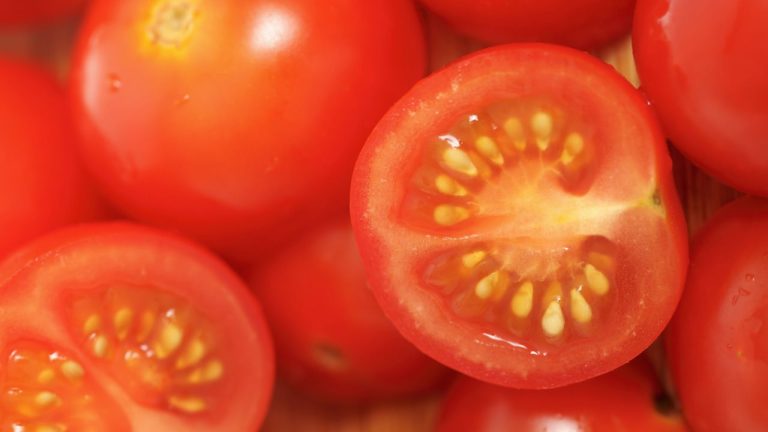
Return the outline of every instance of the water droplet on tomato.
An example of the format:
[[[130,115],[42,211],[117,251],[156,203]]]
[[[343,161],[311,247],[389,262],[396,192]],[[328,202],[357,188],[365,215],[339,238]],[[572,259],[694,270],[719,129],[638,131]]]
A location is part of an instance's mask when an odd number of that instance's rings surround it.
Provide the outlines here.
[[[746,274],[745,275],[745,280],[749,282],[753,282],[756,280],[756,276],[754,274],[748,273]]]
[[[185,94],[179,98],[175,101],[175,104],[178,106],[182,106],[187,104],[191,99],[191,95],[189,94]]]
[[[120,91],[123,87],[123,83],[119,76],[116,74],[112,73],[108,75],[109,88],[112,93],[116,93]]]

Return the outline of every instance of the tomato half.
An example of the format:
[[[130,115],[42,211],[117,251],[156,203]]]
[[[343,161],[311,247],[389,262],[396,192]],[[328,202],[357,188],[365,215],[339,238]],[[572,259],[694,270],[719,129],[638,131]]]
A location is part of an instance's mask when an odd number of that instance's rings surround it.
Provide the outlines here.
[[[402,333],[426,353],[465,374],[490,382],[517,387],[554,387],[578,381],[609,371],[635,357],[657,337],[672,315],[683,285],[687,258],[685,226],[671,176],[671,163],[661,132],[643,97],[609,66],[582,52],[553,45],[525,44],[492,48],[466,58],[418,83],[381,121],[364,148],[356,165],[351,196],[352,220],[370,283],[384,310]]]
[[[5,0],[0,3],[0,26],[4,26],[11,25],[15,26],[22,25],[37,24],[55,20],[68,16],[73,16],[82,9],[87,0]]]
[[[768,66],[768,56],[762,54],[768,35],[768,3],[762,0],[713,0],[704,2],[696,0],[639,0],[633,30],[634,50],[641,82],[673,143],[692,161],[712,176],[734,188],[753,194],[768,196]]]
[[[259,264],[250,283],[261,300],[275,338],[279,372],[288,382],[310,394],[326,400],[359,403],[425,392],[444,382],[447,375],[445,368],[420,352],[402,337],[385,317],[368,289],[363,268],[349,223],[338,221],[324,224],[294,241],[272,258]]]
[[[719,210],[694,238],[691,251],[691,264],[686,288],[678,310],[667,333],[667,350],[671,372],[681,400],[683,411],[688,421],[696,432],[735,431],[757,431],[768,430],[768,412],[764,409],[768,398],[768,329],[765,324],[768,319],[768,201],[755,198],[741,198]]]
[[[76,156],[76,138],[63,90],[48,72],[37,66],[16,60],[0,59],[0,258],[24,242],[45,232],[65,225],[97,218],[103,213],[101,205]]]
[[[635,0],[572,0],[568,1],[556,0],[489,0],[477,1],[455,0],[420,0],[426,7],[462,32],[477,39],[492,43],[523,42],[545,42],[563,44],[583,49],[596,48],[622,36],[630,31]]]
[[[423,74],[426,66],[425,42],[417,12],[409,0],[333,0],[327,1],[285,0],[134,0],[96,2],[89,12],[82,31],[73,72],[74,99],[83,133],[83,154],[110,199],[132,218],[179,230],[234,258],[249,259],[254,249],[267,250],[289,230],[312,222],[318,213],[345,210],[352,165],[361,145],[383,112]]]
[[[638,361],[608,374],[577,384],[561,388],[543,391],[509,389],[488,384],[465,377],[458,378],[442,403],[440,419],[436,428],[436,432],[489,432],[504,431],[527,432],[558,431],[621,432],[683,432],[687,430],[681,416],[673,410],[665,411],[659,402],[667,400],[649,364]]]
[[[255,431],[264,417],[271,394],[274,373],[271,341],[261,311],[243,284],[223,263],[201,248],[170,235],[134,225],[114,223],[65,229],[38,240],[0,265],[0,383],[0,429],[48,431],[76,430],[145,431]]]

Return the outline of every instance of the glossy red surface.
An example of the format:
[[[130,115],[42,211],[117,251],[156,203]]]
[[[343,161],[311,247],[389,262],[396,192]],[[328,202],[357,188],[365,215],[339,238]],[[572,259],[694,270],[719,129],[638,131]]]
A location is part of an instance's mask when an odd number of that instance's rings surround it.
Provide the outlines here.
[[[768,2],[761,0],[638,0],[633,34],[635,55],[642,84],[673,143],[691,160],[716,178],[742,191],[768,196],[768,57],[765,53],[765,44],[768,39]]]
[[[443,402],[436,432],[494,432],[503,431],[526,432],[682,432],[686,430],[681,417],[675,413],[662,414],[656,410],[654,400],[662,392],[649,365],[643,362],[636,362],[610,373],[582,383],[552,390],[531,391],[503,388],[462,377],[456,381]]]
[[[83,8],[87,0],[4,0],[0,2],[0,25],[11,26],[18,26],[44,23],[69,16],[73,16]]]
[[[696,432],[757,431],[768,430],[768,411],[764,408],[768,402],[768,291],[768,201],[755,198],[742,198],[719,211],[693,240],[689,277],[681,304],[668,330],[667,346],[670,365],[686,417]]]

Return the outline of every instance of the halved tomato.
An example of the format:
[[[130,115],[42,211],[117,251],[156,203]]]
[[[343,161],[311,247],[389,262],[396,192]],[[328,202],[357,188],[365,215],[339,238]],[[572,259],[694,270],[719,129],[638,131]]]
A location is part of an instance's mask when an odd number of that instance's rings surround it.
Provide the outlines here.
[[[237,431],[256,430],[264,417],[271,394],[274,370],[271,340],[259,307],[241,282],[223,263],[198,247],[176,237],[142,227],[120,223],[86,226],[64,230],[41,239],[7,260],[0,268],[0,393],[0,430],[63,431],[67,430],[156,431]]]
[[[580,381],[616,368],[638,354],[660,334],[677,304],[683,284],[687,260],[685,224],[672,180],[670,159],[658,125],[641,94],[611,68],[585,53],[554,45],[524,44],[492,48],[460,61],[420,82],[386,115],[368,141],[356,165],[351,200],[354,227],[371,286],[387,314],[405,336],[432,357],[470,376],[502,385],[531,388],[553,387]]]

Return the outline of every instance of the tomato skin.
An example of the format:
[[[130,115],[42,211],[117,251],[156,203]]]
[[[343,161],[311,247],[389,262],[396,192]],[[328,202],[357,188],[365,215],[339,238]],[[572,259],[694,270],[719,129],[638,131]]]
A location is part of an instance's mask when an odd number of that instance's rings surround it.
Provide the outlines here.
[[[76,344],[80,329],[68,328],[66,314],[71,312],[73,300],[109,284],[160,288],[187,301],[213,319],[229,341],[225,347],[233,354],[224,360],[225,367],[232,368],[226,373],[240,380],[231,388],[224,405],[227,411],[186,417],[143,405],[122,392],[118,400],[130,420],[132,430],[214,430],[229,431],[256,430],[264,419],[272,392],[274,377],[274,358],[271,337],[259,305],[240,278],[224,263],[210,252],[188,240],[169,233],[131,223],[114,222],[95,224],[85,224],[61,229],[29,243],[0,263],[0,301],[4,311],[0,334],[0,348],[19,340],[29,339],[48,343],[87,358],[87,347]],[[97,375],[103,380],[112,380],[109,387],[111,396],[121,391],[107,370],[101,369]],[[50,319],[29,321],[26,316],[31,310]],[[82,363],[87,367],[100,368],[99,362],[86,360]]]
[[[349,403],[360,403],[424,393],[445,382],[448,370],[420,352],[401,336],[383,314],[369,290],[351,227],[348,222],[333,221],[324,224],[294,241],[268,261],[260,263],[251,277],[251,286],[261,300],[274,334],[279,368],[284,379],[310,395],[330,401]]]
[[[507,430],[519,432],[534,432],[562,430],[573,431],[608,432],[620,431],[625,432],[682,432],[687,430],[681,416],[676,414],[664,415],[656,411],[653,401],[662,391],[649,364],[643,361],[637,361],[605,375],[580,383],[552,390],[515,390],[492,385],[463,376],[457,379],[443,401],[436,432],[459,432],[464,431],[489,432]]]
[[[173,25],[162,27],[161,15],[172,22],[171,0],[96,1],[86,18],[74,64],[73,98],[83,134],[83,155],[110,199],[132,218],[179,230],[232,257],[247,261],[254,249],[268,249],[271,239],[282,240],[286,229],[311,222],[318,213],[343,210],[354,158],[368,133],[384,110],[426,71],[426,53],[419,18],[413,5],[407,0],[309,2],[298,0],[255,1],[249,0],[183,2],[187,33],[176,34]]]
[[[681,304],[668,330],[666,344],[670,367],[686,418],[694,430],[703,432],[732,430],[737,431],[758,431],[768,429],[768,415],[764,409],[768,396],[768,376],[766,342],[764,322],[768,317],[768,200],[748,197],[739,199],[720,209],[695,236],[692,246],[689,276]]]
[[[630,31],[635,0],[580,0],[567,2],[556,0],[487,0],[470,2],[463,0],[421,0],[426,7],[460,31],[474,38],[491,43],[526,42],[544,42],[562,44],[583,49],[596,48],[622,36]]]
[[[765,143],[768,132],[768,79],[764,76],[768,66],[767,56],[757,55],[768,36],[768,4],[761,0],[717,0],[706,2],[691,0],[639,0],[633,30],[634,51],[643,90],[647,93],[671,140],[688,158],[712,176],[734,188],[753,194],[768,196],[768,154]]]
[[[105,213],[76,155],[76,140],[63,90],[48,72],[37,66],[16,60],[0,59],[0,155],[0,223],[2,230],[0,237],[0,258],[5,256],[23,243],[47,231],[70,224],[94,219]]]
[[[15,26],[35,24],[39,24],[74,15],[82,9],[87,0],[26,0],[22,1],[4,1],[0,3],[0,26]]]
[[[684,220],[671,176],[671,163],[660,129],[643,96],[612,69],[595,58],[565,47],[541,44],[518,44],[491,48],[469,56],[421,81],[385,115],[362,150],[353,175],[350,206],[353,226],[371,287],[383,310],[405,337],[427,354],[450,367],[475,378],[500,385],[519,388],[551,388],[581,381],[610,371],[628,362],[654,341],[671,318],[682,291],[687,263],[687,243]],[[563,351],[550,352],[512,343],[477,330],[453,314],[429,292],[419,278],[429,253],[465,241],[494,241],[493,232],[474,233],[468,228],[450,236],[430,231],[422,237],[420,230],[398,222],[398,206],[407,185],[404,178],[413,162],[416,145],[443,132],[437,125],[448,123],[454,116],[469,113],[491,100],[516,96],[540,85],[546,90],[562,76],[582,78],[590,91],[611,96],[600,100],[620,101],[600,123],[621,130],[633,130],[644,137],[642,146],[626,145],[621,158],[636,158],[644,162],[605,163],[613,173],[601,193],[625,200],[628,191],[645,182],[654,182],[666,210],[665,218],[642,234],[633,230],[647,222],[640,217],[623,231],[629,248],[634,248],[647,262],[636,269],[644,277],[663,275],[663,280],[637,286],[659,286],[654,292],[638,288],[636,298],[630,295],[619,305],[622,322],[611,328],[622,329],[618,334],[605,334],[599,343],[588,341],[553,349]],[[642,179],[624,175],[638,167],[623,167],[624,163],[643,163],[638,172]],[[632,112],[625,117],[615,117],[613,113],[626,109]],[[591,89],[598,83],[607,87],[599,91]],[[658,243],[650,242],[650,236],[658,236]],[[521,76],[532,81],[520,83]],[[663,259],[655,251],[665,251]]]

